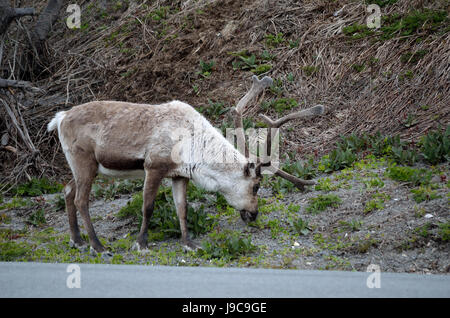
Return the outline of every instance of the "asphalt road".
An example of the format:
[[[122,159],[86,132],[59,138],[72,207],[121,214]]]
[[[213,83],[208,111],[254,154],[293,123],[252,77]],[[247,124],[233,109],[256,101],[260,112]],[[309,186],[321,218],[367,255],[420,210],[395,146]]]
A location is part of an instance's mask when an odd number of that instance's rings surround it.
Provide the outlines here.
[[[0,262],[0,297],[128,297],[139,298],[143,297],[184,298],[287,298],[310,297],[439,297],[450,298],[450,275],[422,275],[416,274],[325,271],[227,268],[149,266],[127,265],[80,264],[70,268],[68,264],[28,263]]]

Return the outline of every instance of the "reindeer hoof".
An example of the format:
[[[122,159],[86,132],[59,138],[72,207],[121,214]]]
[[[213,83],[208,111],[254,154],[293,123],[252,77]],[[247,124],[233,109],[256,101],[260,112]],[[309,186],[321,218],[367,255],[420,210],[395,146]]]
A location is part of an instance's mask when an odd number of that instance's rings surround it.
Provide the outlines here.
[[[105,251],[101,253],[101,258],[105,261],[110,261],[113,257],[114,256],[112,252],[108,251]]]
[[[146,247],[148,246],[142,246],[137,242],[135,242],[131,248],[132,251],[136,251],[140,253],[145,254],[149,253],[151,251]]]
[[[98,254],[101,254],[102,259],[106,259],[111,257],[114,255],[109,251],[105,250],[104,247],[102,251],[98,251],[94,248],[91,245],[90,250],[90,255],[97,258]]]
[[[195,252],[203,248],[200,246],[190,241],[188,242],[183,243],[183,251],[186,252]]]
[[[70,239],[69,242],[69,246],[72,248],[78,249],[81,252],[86,252],[87,250],[87,244],[83,242],[82,243],[78,243]]]

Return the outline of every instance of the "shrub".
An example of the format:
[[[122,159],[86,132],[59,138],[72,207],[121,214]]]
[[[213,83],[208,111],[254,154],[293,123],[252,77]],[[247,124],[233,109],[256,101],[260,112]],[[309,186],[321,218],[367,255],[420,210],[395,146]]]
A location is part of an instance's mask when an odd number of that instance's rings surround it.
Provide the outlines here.
[[[441,162],[448,161],[450,157],[450,124],[445,131],[438,130],[430,132],[422,138],[420,142],[421,146],[420,150],[425,160],[426,161],[431,164],[436,164]]]

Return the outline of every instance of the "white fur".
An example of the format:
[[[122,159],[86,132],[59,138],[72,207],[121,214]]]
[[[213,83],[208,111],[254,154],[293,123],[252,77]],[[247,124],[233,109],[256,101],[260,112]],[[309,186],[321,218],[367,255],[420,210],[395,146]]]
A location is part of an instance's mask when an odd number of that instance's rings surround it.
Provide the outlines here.
[[[108,177],[116,178],[131,179],[139,178],[143,178],[145,177],[145,173],[143,169],[141,170],[117,170],[105,168],[103,165],[99,164],[98,169],[98,173]]]

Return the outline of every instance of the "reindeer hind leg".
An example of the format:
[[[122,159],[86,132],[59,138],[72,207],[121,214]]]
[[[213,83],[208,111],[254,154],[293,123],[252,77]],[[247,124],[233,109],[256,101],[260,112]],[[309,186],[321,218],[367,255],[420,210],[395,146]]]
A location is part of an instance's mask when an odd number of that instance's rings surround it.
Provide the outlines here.
[[[67,211],[69,223],[70,231],[70,238],[69,245],[74,248],[76,248],[82,251],[86,251],[86,243],[81,237],[77,217],[77,210],[74,201],[76,193],[76,184],[74,178],[64,187],[64,193],[65,203]]]

